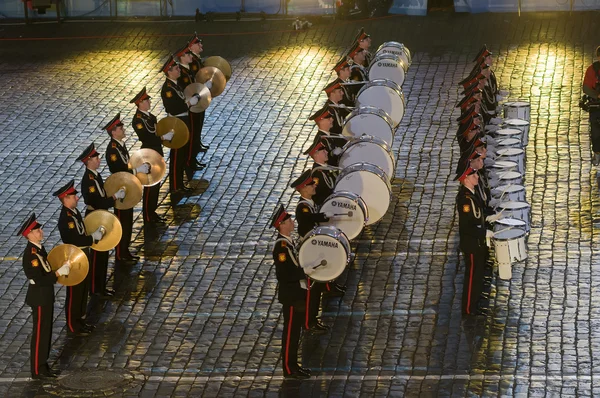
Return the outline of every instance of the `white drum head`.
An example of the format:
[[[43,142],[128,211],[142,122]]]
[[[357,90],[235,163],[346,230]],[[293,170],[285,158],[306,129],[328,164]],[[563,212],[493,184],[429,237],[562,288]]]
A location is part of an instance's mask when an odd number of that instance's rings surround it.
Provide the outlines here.
[[[350,192],[335,192],[325,200],[320,209],[320,212],[327,212],[335,215],[334,217],[330,217],[328,221],[320,225],[327,225],[335,227],[343,231],[350,240],[355,239],[362,231],[368,218],[368,211],[366,205],[360,196]]]
[[[377,55],[369,67],[368,74],[370,80],[379,79],[385,79],[393,81],[401,87],[405,79],[405,69],[404,62],[398,57],[392,54],[386,54],[379,56]]]
[[[514,138],[508,138],[504,139],[498,139],[495,144],[499,147],[508,147],[521,146],[522,143],[520,139]]]
[[[309,233],[300,246],[299,251],[299,263],[309,277],[315,280],[324,282],[333,280],[339,276],[344,270],[349,260],[349,244],[341,231],[333,232],[325,229],[335,230],[335,228],[327,227],[319,227]],[[310,272],[308,269],[318,267]]]
[[[524,230],[517,228],[513,228],[511,229],[504,230],[496,232],[495,231],[493,238],[496,240],[503,240],[503,241],[516,239],[525,236],[526,232]]]
[[[520,219],[510,218],[504,218],[496,221],[496,225],[497,224],[507,227],[524,227],[526,226],[526,222]]]
[[[506,202],[500,203],[498,207],[504,210],[504,209],[509,210],[517,210],[527,208],[531,207],[530,206],[529,204],[525,202],[508,201]]]
[[[498,156],[516,156],[524,154],[524,150],[520,148],[509,147],[500,149],[496,152]]]
[[[348,143],[345,147],[344,151],[340,157],[339,163],[339,167],[345,168],[353,164],[364,162],[379,166],[391,180],[395,172],[395,163],[391,154],[385,146],[385,144],[378,139],[374,139],[370,136],[363,136],[361,139]]]
[[[520,119],[508,119],[503,122],[507,125],[509,125],[521,127],[528,126],[530,123],[528,121]]]
[[[493,162],[490,166],[491,168],[500,169],[504,169],[515,168],[517,167],[517,163],[513,161],[505,160],[498,160]]]
[[[506,184],[494,188],[492,191],[492,194],[500,194],[504,192],[508,194],[525,190],[525,187],[521,185],[515,184]]]
[[[412,58],[409,49],[402,44],[397,42],[385,42],[377,49],[376,55],[385,54],[393,54],[401,58],[408,69],[412,62]]]
[[[500,137],[504,138],[505,137],[518,136],[522,134],[522,131],[517,129],[506,128],[504,129],[500,129],[496,130],[493,134],[497,135],[500,139]]]
[[[387,145],[391,146],[393,142],[394,133],[391,119],[386,120],[383,115],[373,112],[350,114],[346,120],[343,127],[342,134],[347,137],[351,137],[358,138],[364,135],[369,135],[377,137],[383,140]],[[366,108],[360,108],[361,110]]]
[[[371,106],[381,109],[389,115],[392,120],[394,129],[399,124],[403,117],[405,109],[402,93],[393,88],[383,84],[373,85],[366,84],[368,85],[361,89],[356,100],[356,105],[360,107],[365,106]],[[378,82],[384,82],[386,81],[378,80]]]

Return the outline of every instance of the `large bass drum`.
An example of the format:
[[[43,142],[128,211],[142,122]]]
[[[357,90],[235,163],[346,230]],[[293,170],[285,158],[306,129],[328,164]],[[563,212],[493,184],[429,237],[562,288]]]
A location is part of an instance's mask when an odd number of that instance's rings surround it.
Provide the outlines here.
[[[330,226],[319,226],[310,231],[303,239],[299,246],[299,263],[309,277],[314,280],[324,282],[332,281],[341,275],[349,261],[351,252],[349,240],[342,231],[337,228]]]
[[[356,107],[370,106],[381,109],[389,115],[393,123],[394,128],[398,126],[404,114],[405,108],[405,100],[401,89],[394,81],[383,79],[377,79],[366,83],[360,90],[357,96],[356,103]]]
[[[393,122],[386,112],[377,108],[368,106],[354,109],[345,119],[342,134],[347,137],[357,138],[365,135],[369,135],[380,138],[390,146],[393,144],[394,133]]]
[[[368,68],[368,75],[370,80],[381,79],[386,79],[394,81],[400,88],[404,82],[407,68],[401,58],[393,54],[381,54],[375,56]]]
[[[355,239],[362,231],[368,220],[368,209],[366,204],[362,198],[355,193],[343,191],[336,191],[323,202],[319,212],[334,214],[327,222],[321,222],[318,224],[333,226],[343,231],[350,240]]]
[[[369,218],[366,223],[367,226],[375,223],[383,217],[387,211],[391,202],[391,186],[388,178],[380,168],[374,165],[367,163],[358,163],[347,167],[340,173],[336,181],[334,192],[343,191],[353,192],[362,198],[366,204],[368,209]]]
[[[392,42],[386,42],[381,45],[377,50],[376,55],[385,54],[394,54],[402,59],[407,69],[411,66],[412,62],[412,57],[410,52],[408,48],[401,43],[390,41]]]
[[[393,178],[395,171],[395,160],[389,146],[382,140],[376,137],[366,135],[349,142],[343,147],[343,151],[339,160],[339,167],[344,168],[357,163],[370,163],[382,169],[389,179]]]

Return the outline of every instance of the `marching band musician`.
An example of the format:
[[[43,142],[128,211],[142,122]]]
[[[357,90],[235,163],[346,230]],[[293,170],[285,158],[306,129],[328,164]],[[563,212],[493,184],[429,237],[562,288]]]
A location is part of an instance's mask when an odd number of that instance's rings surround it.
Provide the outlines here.
[[[201,54],[203,50],[203,44],[202,39],[198,37],[196,31],[188,42],[188,48],[191,50],[193,59],[190,64],[190,68],[191,72],[195,74],[204,66],[202,61]]]
[[[362,64],[364,67],[368,67],[373,59],[373,55],[369,51],[372,41],[371,36],[365,32],[364,28],[361,28],[355,38],[354,43],[358,44],[359,47],[364,50],[364,54],[365,58]]]
[[[352,59],[353,63],[350,68],[350,80],[355,81],[368,81],[368,73],[366,69],[363,65],[366,58],[366,54],[363,48],[362,49],[357,42],[351,49],[348,54],[348,58]]]
[[[334,125],[333,116],[328,105],[327,105],[317,111],[308,118],[314,121],[318,127],[318,129],[315,140],[325,140],[328,150],[328,163],[333,166],[337,166],[342,149],[341,148],[346,144],[347,140],[345,137],[339,134],[335,134],[331,133],[331,129]]]
[[[353,96],[352,90],[342,83],[346,83],[349,82],[350,74],[350,64],[346,56],[343,56],[334,67],[333,69],[336,73],[338,77],[336,81],[340,83],[343,91],[343,98],[341,103],[351,107],[355,106],[355,99]]]
[[[32,213],[21,226],[17,234],[26,238],[28,242],[24,251],[22,263],[25,274],[28,279],[28,288],[25,302],[32,308],[33,322],[33,332],[31,337],[30,367],[32,379],[45,379],[56,378],[57,374],[51,370],[47,362],[50,350],[53,318],[53,305],[55,300],[54,285],[57,281],[58,276],[67,276],[70,272],[70,266],[69,262],[64,263],[57,271],[53,272],[47,260],[47,253],[42,243],[44,236],[41,226],[36,220],[35,213]]]
[[[178,58],[178,62],[180,69],[180,76],[177,80],[178,84],[181,89],[185,89],[188,85],[195,82],[195,74],[191,71],[190,67],[193,60],[192,53],[187,45],[175,52],[175,56]]]
[[[317,206],[321,206],[327,197],[331,195],[333,192],[335,184],[335,177],[327,164],[328,158],[328,152],[325,143],[319,138],[316,137],[312,144],[303,154],[307,154],[312,158],[314,162],[311,174],[316,186],[315,193],[312,198],[312,199]]]
[[[160,137],[156,133],[157,117],[150,113],[151,103],[151,98],[146,91],[146,86],[129,102],[136,104],[137,110],[132,121],[132,125],[141,142],[141,149],[147,148],[155,150],[157,153],[164,157],[162,145],[162,140],[170,140],[174,137],[174,132],[169,132]],[[143,219],[145,223],[164,222],[164,219],[156,213],[158,206],[158,200],[160,189],[160,184],[156,184],[151,186],[144,186],[143,191],[143,203],[142,207]]]
[[[86,169],[81,184],[82,194],[87,207],[86,212],[86,216],[92,212],[100,209],[107,210],[114,206],[116,200],[125,198],[125,190],[121,187],[112,197],[108,197],[104,189],[103,180],[98,171],[100,164],[100,155],[95,149],[94,143],[91,143],[77,159],[86,165]],[[90,285],[90,294],[97,295],[106,298],[114,296],[114,290],[106,288],[106,284],[108,263],[108,252],[97,251],[90,248]]]
[[[597,166],[600,164],[600,107],[597,105],[600,104],[600,46],[598,46],[595,51],[596,60],[591,65],[587,67],[584,77],[582,88],[584,94],[590,97],[590,105],[592,105],[589,109],[589,124],[591,133],[592,149],[594,155],[592,159],[592,165]]]
[[[189,128],[190,126],[188,110],[190,105],[186,102],[184,91],[178,84],[178,80],[181,75],[181,71],[179,66],[171,54],[161,69],[161,71],[167,76],[161,90],[161,98],[166,112],[171,116],[176,117],[183,121]],[[179,149],[171,149],[169,164],[169,173],[170,189],[171,193],[186,191],[191,191],[191,189],[183,183],[184,169],[188,175],[194,171],[187,169],[187,156],[189,148],[189,142]],[[195,104],[198,102],[198,98],[196,97],[189,100]]]
[[[124,142],[126,136],[119,112],[104,128],[111,138],[108,144],[106,152],[108,166],[111,173],[124,172],[143,173],[148,174],[150,171],[150,163],[144,163],[134,170],[130,169],[128,164],[130,159],[129,153]],[[139,257],[131,254],[129,247],[131,240],[133,221],[133,208],[129,209],[117,209],[115,206],[114,213],[121,222],[122,230],[122,236],[118,245],[116,246],[115,255],[116,262],[131,265],[136,264]]]
[[[58,227],[63,244],[70,244],[81,248],[90,260],[90,253],[88,248],[94,243],[99,242],[103,237],[103,233],[100,227],[90,235],[86,234],[83,218],[77,207],[79,199],[78,192],[74,187],[74,180],[72,180],[53,193],[53,196],[57,197],[62,204],[61,211],[58,222]],[[90,333],[93,327],[85,321],[87,309],[87,300],[91,275],[88,273],[86,279],[77,285],[67,287],[66,295],[65,308],[67,331],[69,334],[80,335],[86,335]]]
[[[294,223],[290,214],[285,211],[282,204],[274,213],[271,220],[271,226],[278,230],[278,234],[273,251],[273,257],[275,264],[278,283],[278,298],[283,307],[284,324],[282,338],[282,363],[285,378],[304,379],[311,377],[311,371],[298,365],[298,347],[301,330],[306,311],[307,279],[303,269],[299,265],[297,259],[298,255],[291,235],[294,229]]]
[[[488,84],[492,94],[495,96],[496,102],[503,100],[503,93],[500,92],[495,73],[492,68],[493,64],[493,53],[489,51],[485,43],[476,56],[473,62],[477,63],[474,69],[478,66],[485,64],[489,66]]]
[[[346,107],[346,106],[343,102],[344,96],[344,92],[341,84],[337,78],[336,80],[328,84],[324,89],[328,99],[325,105],[329,106],[329,111],[333,116],[333,125],[330,130],[331,133],[337,135],[341,135],[345,118],[350,112]]]
[[[193,156],[195,160],[200,152],[206,152],[209,148],[209,146],[204,145],[201,140],[203,124],[205,117],[205,111],[200,112],[190,112],[190,116],[192,120],[194,139]],[[195,76],[197,73],[204,65],[200,55],[203,51],[202,39],[197,36],[196,32],[188,42],[188,47],[191,51],[192,61],[190,64],[190,70]],[[212,81],[208,81],[204,83],[208,90],[212,88]],[[198,162],[198,167],[200,170],[206,166],[206,164]]]

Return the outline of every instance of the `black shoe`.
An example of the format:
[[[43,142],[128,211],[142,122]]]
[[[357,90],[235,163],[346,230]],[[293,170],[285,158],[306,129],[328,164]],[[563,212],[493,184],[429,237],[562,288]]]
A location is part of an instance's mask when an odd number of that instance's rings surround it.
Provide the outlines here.
[[[211,147],[202,143],[200,143],[200,148],[208,149]]]
[[[289,374],[284,374],[284,378],[289,379],[294,379],[301,380],[310,378],[310,375],[299,370],[296,371]]]
[[[94,330],[96,326],[96,325],[90,323],[82,322],[84,328],[88,329],[89,330]]]
[[[106,296],[111,297],[115,295],[115,291],[112,289],[106,288],[104,291],[103,295]]]
[[[60,372],[55,371],[51,369],[50,368],[47,372],[48,376],[52,378],[57,378],[60,374]]]
[[[156,213],[154,213],[153,217],[152,215],[152,220],[155,221],[162,222],[166,222],[166,217],[164,217]]]
[[[81,331],[88,333],[91,333],[93,330],[94,329],[86,325],[82,325],[81,327]]]
[[[311,335],[321,335],[325,334],[329,331],[329,327],[321,323],[317,323],[309,328],[308,331]]]
[[[35,380],[45,380],[56,379],[57,377],[57,376],[51,373],[40,373],[36,375],[32,375],[31,378]]]
[[[343,287],[334,283],[330,283],[329,286],[330,290],[325,290],[325,294],[330,297],[340,297],[344,295],[346,290],[345,291],[345,287]]]
[[[310,376],[312,375],[312,371],[310,369],[300,366],[299,369],[299,371],[304,373]]]
[[[129,252],[129,257],[128,255],[127,259],[131,259],[136,260],[136,261],[140,259],[140,256],[134,255],[130,253]]]
[[[197,170],[204,170],[202,169],[206,168],[207,164],[203,163],[200,162],[196,160],[196,164]]]

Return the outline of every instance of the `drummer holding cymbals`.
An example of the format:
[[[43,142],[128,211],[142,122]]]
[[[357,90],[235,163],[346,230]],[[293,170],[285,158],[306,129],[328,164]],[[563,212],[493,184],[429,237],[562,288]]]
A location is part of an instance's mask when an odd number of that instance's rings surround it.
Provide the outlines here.
[[[17,236],[21,235],[28,240],[23,256],[23,268],[28,281],[28,288],[25,301],[32,308],[33,322],[33,332],[31,337],[30,367],[32,379],[43,379],[56,378],[57,374],[51,370],[47,363],[49,356],[52,332],[53,314],[53,306],[55,299],[54,286],[59,276],[70,275],[70,266],[69,262],[64,263],[59,269],[53,272],[47,258],[47,253],[42,243],[44,236],[41,226],[36,220],[35,212],[27,218],[18,231]]]

